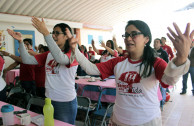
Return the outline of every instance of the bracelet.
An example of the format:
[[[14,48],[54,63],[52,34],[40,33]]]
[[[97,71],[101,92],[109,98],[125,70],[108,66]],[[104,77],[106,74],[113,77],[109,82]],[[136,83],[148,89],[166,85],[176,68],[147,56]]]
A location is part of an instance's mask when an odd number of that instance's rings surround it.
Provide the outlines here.
[[[9,53],[9,57],[10,56],[13,54]]]

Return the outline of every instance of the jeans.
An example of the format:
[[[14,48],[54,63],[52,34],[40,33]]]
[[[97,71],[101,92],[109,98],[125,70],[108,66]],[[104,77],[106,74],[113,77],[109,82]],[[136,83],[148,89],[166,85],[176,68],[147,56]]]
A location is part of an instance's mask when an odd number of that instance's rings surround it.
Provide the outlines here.
[[[75,125],[75,121],[77,113],[77,98],[74,99],[74,100],[67,102],[62,102],[52,101],[52,104],[54,108],[54,118],[61,121],[69,123],[73,125]]]
[[[160,83],[159,87],[160,85],[160,89],[162,96],[161,106],[162,105],[164,105],[166,100],[166,92],[165,88],[162,87]]]
[[[188,72],[187,73],[183,75],[183,79],[182,82],[183,86],[182,90],[186,92],[187,88],[187,81],[189,73],[190,73],[191,77],[192,87],[193,88],[192,91],[194,94],[194,67],[190,67]]]

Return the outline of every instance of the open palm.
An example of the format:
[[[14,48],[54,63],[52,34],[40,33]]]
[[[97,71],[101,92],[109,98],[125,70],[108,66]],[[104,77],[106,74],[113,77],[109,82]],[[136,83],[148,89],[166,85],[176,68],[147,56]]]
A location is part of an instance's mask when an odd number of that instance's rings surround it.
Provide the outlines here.
[[[22,42],[22,37],[21,33],[17,32],[12,31],[14,30],[8,29],[7,30],[8,32],[12,37],[20,42]]]

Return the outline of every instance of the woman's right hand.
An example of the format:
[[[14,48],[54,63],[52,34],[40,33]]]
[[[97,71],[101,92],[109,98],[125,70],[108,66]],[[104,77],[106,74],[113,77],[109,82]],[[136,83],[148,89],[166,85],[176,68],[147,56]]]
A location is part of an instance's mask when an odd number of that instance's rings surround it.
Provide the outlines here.
[[[45,36],[49,35],[49,32],[47,28],[43,18],[42,17],[42,21],[41,21],[37,18],[36,17],[32,17],[31,22],[32,20],[32,25],[41,33]]]
[[[21,33],[17,32],[12,31],[14,30],[8,29],[7,28],[7,32],[15,39],[19,41],[19,43],[22,43],[22,37]]]

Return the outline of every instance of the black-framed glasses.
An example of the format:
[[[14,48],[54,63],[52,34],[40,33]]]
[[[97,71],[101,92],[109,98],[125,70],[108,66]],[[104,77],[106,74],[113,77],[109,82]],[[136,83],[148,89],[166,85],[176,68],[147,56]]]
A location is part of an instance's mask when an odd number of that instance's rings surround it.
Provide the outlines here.
[[[138,35],[143,34],[143,33],[135,31],[133,31],[130,33],[124,32],[126,33],[121,36],[124,38],[124,39],[129,37],[129,36],[133,39],[134,38]]]
[[[57,31],[53,31],[49,33],[52,34],[53,34],[57,36],[60,34],[65,34],[62,32]]]

